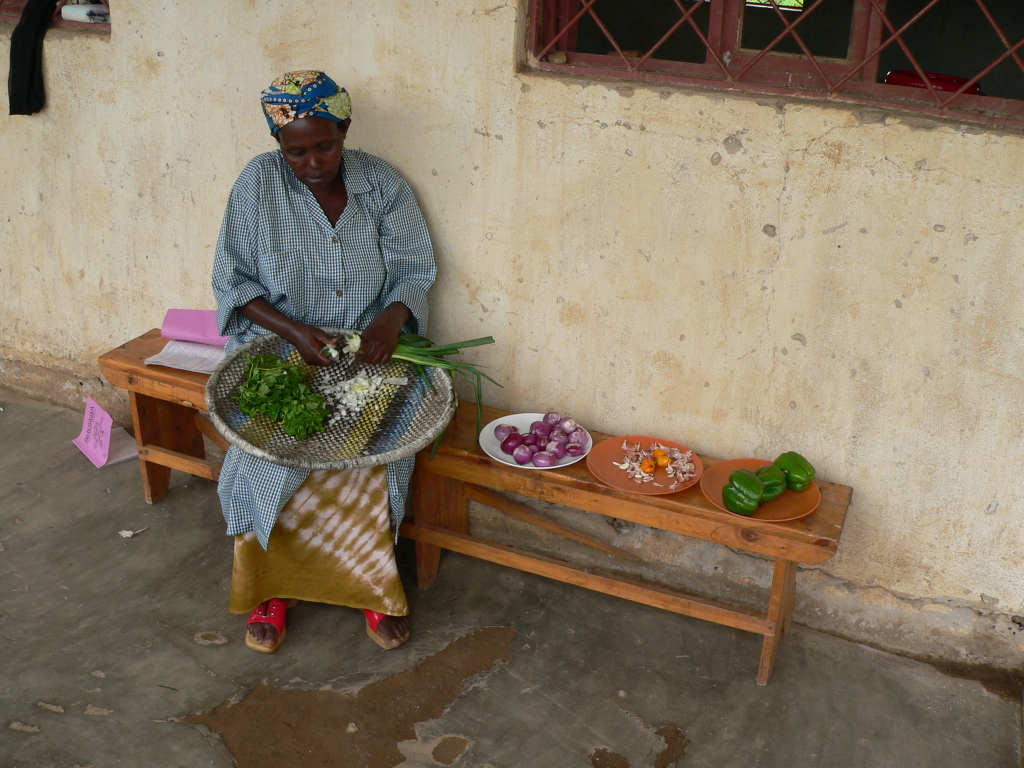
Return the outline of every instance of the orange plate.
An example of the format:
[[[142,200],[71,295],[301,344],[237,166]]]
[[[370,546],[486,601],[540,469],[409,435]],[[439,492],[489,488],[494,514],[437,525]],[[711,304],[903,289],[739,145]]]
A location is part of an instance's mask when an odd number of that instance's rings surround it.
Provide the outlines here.
[[[644,495],[665,495],[680,492],[691,487],[699,481],[703,471],[703,464],[699,456],[693,452],[692,459],[696,474],[673,491],[668,489],[673,480],[667,477],[666,470],[660,467],[655,470],[655,482],[638,484],[629,478],[625,471],[615,466],[615,462],[622,463],[624,456],[623,441],[632,444],[640,443],[641,447],[649,450],[652,443],[659,443],[667,448],[677,448],[684,452],[689,451],[687,447],[671,441],[655,437],[631,435],[630,436],[610,438],[594,446],[587,456],[587,465],[590,470],[599,480],[612,487],[622,491]],[[663,483],[661,488],[654,483]]]
[[[797,493],[787,488],[779,497],[759,507],[753,515],[747,516],[737,514],[726,508],[722,499],[723,488],[728,484],[730,474],[736,469],[746,469],[754,471],[773,462],[761,459],[746,458],[722,461],[710,467],[702,476],[700,481],[701,489],[707,499],[718,508],[737,516],[772,522],[781,522],[795,520],[809,515],[817,509],[821,499],[820,488],[814,483],[805,491]]]

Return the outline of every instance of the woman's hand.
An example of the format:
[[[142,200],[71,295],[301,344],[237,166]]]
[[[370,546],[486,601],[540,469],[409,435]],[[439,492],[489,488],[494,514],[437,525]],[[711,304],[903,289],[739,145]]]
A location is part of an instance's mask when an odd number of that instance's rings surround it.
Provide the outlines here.
[[[327,366],[334,362],[322,354],[321,350],[326,346],[337,342],[339,338],[331,336],[319,328],[295,321],[279,311],[263,298],[258,298],[239,308],[239,312],[249,320],[271,331],[293,344],[305,362],[310,365]]]
[[[338,337],[333,337],[317,327],[295,322],[295,327],[280,335],[293,344],[306,363],[311,365],[326,366],[331,365],[334,361],[325,356],[322,352],[323,348],[330,344],[335,344],[339,341]]]
[[[405,305],[396,301],[383,310],[368,326],[361,334],[361,345],[355,356],[369,364],[383,364],[390,360],[398,341],[398,337],[404,324],[409,320],[411,313]]]

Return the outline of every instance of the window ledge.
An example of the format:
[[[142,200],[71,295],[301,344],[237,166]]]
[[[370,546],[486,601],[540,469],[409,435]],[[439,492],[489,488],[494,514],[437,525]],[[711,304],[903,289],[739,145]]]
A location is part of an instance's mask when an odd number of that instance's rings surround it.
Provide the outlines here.
[[[666,80],[646,80],[629,79],[587,72],[538,61],[531,56],[517,68],[517,75],[526,78],[538,78],[560,82],[564,85],[575,83],[583,87],[600,84],[612,89],[648,89],[654,92],[677,91],[681,93],[702,93],[710,96],[734,98],[751,101],[778,109],[793,106],[854,110],[862,124],[900,122],[919,128],[933,128],[944,125],[969,133],[981,133],[1002,136],[1024,136],[1024,128],[1018,120],[1007,120],[983,114],[950,111],[944,115],[938,115],[895,102],[888,102],[838,95],[827,98],[817,98],[796,92],[779,89],[723,88],[712,85]]]
[[[56,18],[47,31],[47,38],[65,39],[79,37],[83,34],[98,37],[109,37],[111,33],[111,23],[92,23],[74,22]],[[17,25],[17,21],[0,18],[0,37],[10,37]]]

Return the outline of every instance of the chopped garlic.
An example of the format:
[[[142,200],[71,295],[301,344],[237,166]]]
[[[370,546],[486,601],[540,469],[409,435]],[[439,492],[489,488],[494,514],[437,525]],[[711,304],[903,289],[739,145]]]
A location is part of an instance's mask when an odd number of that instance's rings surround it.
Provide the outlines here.
[[[382,386],[405,386],[409,380],[405,377],[386,377],[379,375],[370,376],[359,374],[350,379],[332,384],[320,384],[315,388],[325,396],[325,407],[333,411],[327,426],[337,424],[342,418],[358,415],[370,401],[376,398]]]

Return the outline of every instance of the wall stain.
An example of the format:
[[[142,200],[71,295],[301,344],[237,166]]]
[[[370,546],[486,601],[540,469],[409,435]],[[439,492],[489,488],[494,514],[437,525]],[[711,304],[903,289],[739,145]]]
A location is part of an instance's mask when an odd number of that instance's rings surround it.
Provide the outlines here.
[[[587,313],[581,304],[574,301],[567,301],[559,307],[559,317],[562,323],[571,327],[578,327],[583,325],[587,317]]]

